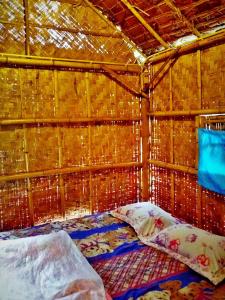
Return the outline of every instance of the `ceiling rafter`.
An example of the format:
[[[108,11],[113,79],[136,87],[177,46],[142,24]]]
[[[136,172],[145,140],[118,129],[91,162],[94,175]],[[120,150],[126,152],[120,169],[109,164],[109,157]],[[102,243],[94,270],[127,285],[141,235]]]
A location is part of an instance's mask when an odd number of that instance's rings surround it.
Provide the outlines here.
[[[141,23],[154,37],[158,42],[166,48],[170,48],[168,44],[168,43],[165,42],[161,37],[146,21],[138,12],[135,8],[135,7],[130,4],[127,0],[120,0],[129,10]]]
[[[164,3],[172,9],[183,23],[185,23],[192,33],[198,37],[202,36],[201,35],[201,34],[188,19],[184,16],[179,8],[174,4],[173,0],[164,0]]]

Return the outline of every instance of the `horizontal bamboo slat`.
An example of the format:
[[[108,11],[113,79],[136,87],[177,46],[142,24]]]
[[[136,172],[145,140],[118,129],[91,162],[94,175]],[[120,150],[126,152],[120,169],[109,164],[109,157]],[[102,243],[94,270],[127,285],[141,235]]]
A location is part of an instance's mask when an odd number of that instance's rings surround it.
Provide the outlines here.
[[[148,113],[149,116],[161,117],[165,117],[182,116],[193,116],[205,114],[220,114],[225,113],[225,109],[221,108],[222,109],[204,109],[198,110],[180,111],[157,111]]]
[[[137,118],[133,117],[129,118],[120,118],[100,117],[98,118],[75,118],[77,119],[64,118],[56,119],[58,118],[46,119],[22,119],[18,120],[14,119],[10,120],[11,119],[0,120],[0,125],[11,125],[30,124],[40,124],[47,123],[54,124],[69,123],[73,124],[80,123],[95,123],[95,122],[99,123],[104,122],[119,122],[124,121],[128,122],[137,121],[137,122],[141,120],[141,118]]]
[[[92,61],[65,59],[61,58],[57,58],[45,57],[17,55],[2,53],[0,53],[0,65],[10,65],[25,66],[29,66],[59,68],[76,69],[99,70],[103,70],[103,65],[109,66],[112,70],[117,71],[121,71],[134,73],[138,74],[141,72],[141,68],[139,65],[131,64],[125,64],[109,62]]]
[[[193,174],[197,174],[197,170],[194,168],[180,165],[169,163],[168,163],[161,161],[154,160],[150,159],[149,161],[148,159],[149,164],[152,164],[158,167],[174,170],[183,172]]]
[[[0,176],[0,182],[15,180],[18,180],[28,178],[41,177],[46,176],[63,174],[74,173],[78,173],[88,171],[93,171],[109,169],[121,168],[142,167],[142,163],[135,162],[131,162],[129,163],[123,163],[103,165],[87,166],[72,167],[56,169],[46,170],[34,172],[19,173],[10,175]]]

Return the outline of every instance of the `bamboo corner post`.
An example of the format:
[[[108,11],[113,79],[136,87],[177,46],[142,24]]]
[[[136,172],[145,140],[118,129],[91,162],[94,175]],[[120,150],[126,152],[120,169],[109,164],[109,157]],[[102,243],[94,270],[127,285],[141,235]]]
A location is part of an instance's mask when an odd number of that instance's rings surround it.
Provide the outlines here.
[[[148,162],[149,156],[149,119],[148,114],[150,103],[149,99],[145,98],[142,98],[141,106],[142,126],[141,134],[142,138],[142,160],[143,164],[142,173],[142,198],[146,200],[149,199],[149,166]],[[141,80],[141,87],[143,87],[143,75],[142,73]]]

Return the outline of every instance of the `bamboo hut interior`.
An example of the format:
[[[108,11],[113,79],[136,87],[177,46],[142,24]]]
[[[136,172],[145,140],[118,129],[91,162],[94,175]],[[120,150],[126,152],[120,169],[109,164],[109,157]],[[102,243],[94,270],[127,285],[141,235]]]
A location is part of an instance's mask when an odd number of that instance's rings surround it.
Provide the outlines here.
[[[223,0],[175,0],[54,0],[2,0],[0,4],[0,219],[0,231],[27,227],[47,222],[112,210],[126,204],[148,200],[174,215],[196,226],[220,235],[225,235],[225,196],[198,185],[198,148],[197,129],[201,127],[223,129],[225,122],[225,16],[225,4]]]

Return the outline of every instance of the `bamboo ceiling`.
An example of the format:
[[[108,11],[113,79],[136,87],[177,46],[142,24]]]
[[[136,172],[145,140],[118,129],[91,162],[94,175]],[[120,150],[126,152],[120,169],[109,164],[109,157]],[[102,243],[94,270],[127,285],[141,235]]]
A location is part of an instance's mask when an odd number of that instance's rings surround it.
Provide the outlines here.
[[[202,37],[213,30],[219,30],[225,26],[225,0],[219,0],[147,0],[143,1],[137,0],[42,0],[35,1],[21,0],[5,0],[0,2],[0,52],[63,58],[82,59],[97,61],[111,61],[123,63],[134,63],[142,61],[148,56],[158,51],[176,46],[176,41],[188,37],[192,40]]]
[[[116,0],[90,0],[95,6],[108,16],[109,19],[115,24],[120,26],[122,31],[147,55],[151,54],[162,47],[167,48],[171,46],[178,39],[189,35],[193,35],[200,38],[205,32],[210,30],[214,27],[225,23],[225,0]]]

